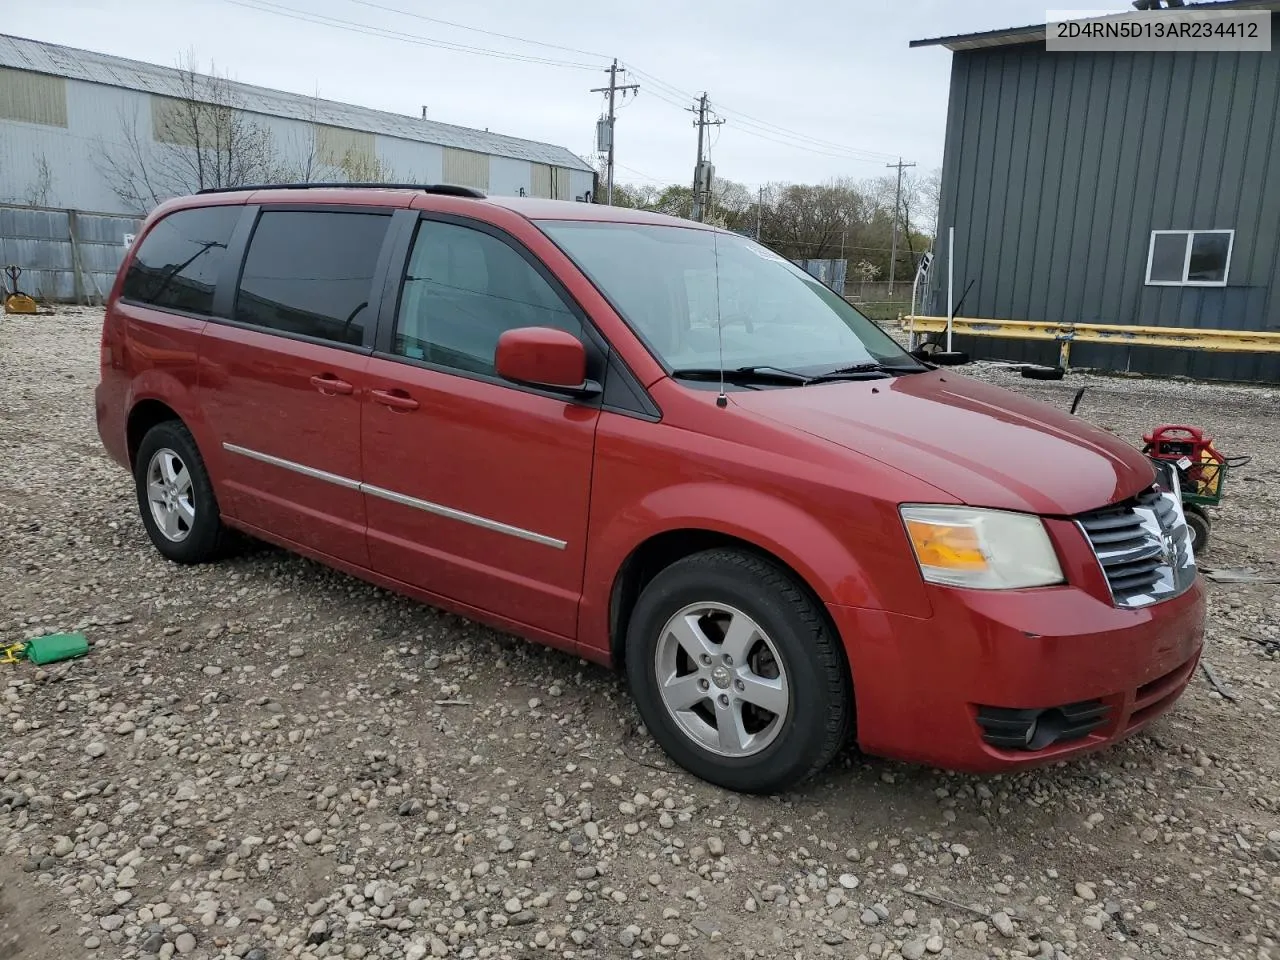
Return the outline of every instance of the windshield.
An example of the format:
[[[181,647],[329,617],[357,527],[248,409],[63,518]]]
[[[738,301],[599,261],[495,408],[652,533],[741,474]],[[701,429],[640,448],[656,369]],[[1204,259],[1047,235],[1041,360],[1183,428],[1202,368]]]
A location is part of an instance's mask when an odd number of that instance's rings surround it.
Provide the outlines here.
[[[722,366],[717,331],[717,302],[723,340],[723,367],[769,366],[813,374],[864,364],[915,363],[896,342],[829,288],[782,257],[741,236],[665,225],[541,220],[538,225],[569,255],[670,370]]]

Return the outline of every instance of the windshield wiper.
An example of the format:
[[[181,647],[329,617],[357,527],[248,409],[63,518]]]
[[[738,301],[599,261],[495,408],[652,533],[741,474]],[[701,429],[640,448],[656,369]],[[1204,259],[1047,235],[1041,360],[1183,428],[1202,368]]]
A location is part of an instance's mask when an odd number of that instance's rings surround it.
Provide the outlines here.
[[[821,374],[811,376],[796,371],[770,365],[752,365],[721,369],[716,367],[678,368],[672,371],[672,377],[703,381],[719,381],[722,375],[726,382],[748,385],[755,383],[808,385],[818,383],[846,380],[878,379],[905,373],[922,372],[927,368],[920,366],[908,366],[890,365],[873,362],[844,367]]]
[[[808,378],[806,382],[810,384],[845,380],[872,379],[926,371],[926,367],[919,365],[899,365],[870,362],[840,368]]]
[[[711,367],[699,368],[677,368],[671,372],[673,377],[695,380],[717,381],[723,376],[726,381],[736,383],[790,383],[802,385],[809,383],[811,378],[798,372],[767,365],[751,365],[724,369]]]

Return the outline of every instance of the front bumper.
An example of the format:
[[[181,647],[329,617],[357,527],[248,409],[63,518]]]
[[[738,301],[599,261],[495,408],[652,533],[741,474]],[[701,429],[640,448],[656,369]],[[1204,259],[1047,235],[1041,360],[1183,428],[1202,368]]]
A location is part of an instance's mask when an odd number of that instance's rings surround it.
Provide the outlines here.
[[[1107,746],[1137,731],[1172,706],[1192,677],[1202,649],[1205,605],[1200,579],[1175,599],[1139,609],[1119,609],[1080,588],[1062,587],[1014,591],[982,591],[929,587],[933,616],[926,619],[835,605],[828,608],[844,641],[854,679],[859,746],[867,753],[962,771],[997,772],[1038,765]],[[1038,749],[1013,749],[989,744],[977,719],[983,707],[1004,711],[1065,707],[1098,700],[1106,707],[1104,721],[1083,735]]]

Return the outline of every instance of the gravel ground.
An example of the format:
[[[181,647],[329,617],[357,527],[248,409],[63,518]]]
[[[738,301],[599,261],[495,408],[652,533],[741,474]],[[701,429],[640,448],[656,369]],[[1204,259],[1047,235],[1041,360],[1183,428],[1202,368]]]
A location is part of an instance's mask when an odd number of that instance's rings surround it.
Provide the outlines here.
[[[662,957],[1280,957],[1280,586],[1212,584],[1208,656],[1232,701],[1198,677],[1174,711],[1143,734],[1103,754],[1020,776],[970,778],[847,754],[819,779],[782,798],[743,798],[714,789],[669,766],[641,728],[620,681],[606,671],[415,604],[263,546],[215,567],[185,568],[164,562],[145,540],[126,475],[103,456],[92,419],[100,311],[67,309],[54,316],[0,320],[0,640],[12,642],[52,631],[85,630],[95,647],[87,658],[42,669],[28,663],[0,667],[0,958],[131,957]],[[1280,392],[1076,375],[1059,384],[1030,383],[992,366],[964,370],[1066,406],[1076,385],[1089,384],[1080,414],[1133,441],[1156,422],[1189,419],[1211,428],[1227,452],[1255,457],[1232,481],[1205,564],[1280,574]]]

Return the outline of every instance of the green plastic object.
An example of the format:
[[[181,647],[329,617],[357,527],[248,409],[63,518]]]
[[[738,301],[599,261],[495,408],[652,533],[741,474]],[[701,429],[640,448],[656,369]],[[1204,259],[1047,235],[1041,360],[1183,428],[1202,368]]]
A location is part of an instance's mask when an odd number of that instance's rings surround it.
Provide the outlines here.
[[[90,648],[85,635],[78,633],[43,636],[27,641],[23,653],[26,659],[35,664],[46,664],[79,657],[88,653]]]

